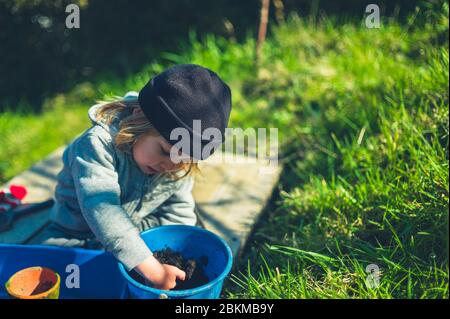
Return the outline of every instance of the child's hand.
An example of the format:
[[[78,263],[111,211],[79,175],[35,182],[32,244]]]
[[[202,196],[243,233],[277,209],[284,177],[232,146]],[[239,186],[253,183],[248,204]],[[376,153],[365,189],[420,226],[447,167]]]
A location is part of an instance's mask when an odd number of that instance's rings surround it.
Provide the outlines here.
[[[168,290],[173,289],[176,285],[176,279],[185,280],[185,272],[174,266],[166,264],[161,264],[155,257],[151,256],[134,268],[139,273],[155,287],[153,288],[164,290]]]
[[[162,280],[150,280],[155,288],[163,290],[169,290],[175,288],[177,279],[185,281],[185,276],[186,276],[185,272],[178,268],[174,266],[166,264],[162,264],[162,268],[163,267],[165,271],[165,275],[163,276]]]

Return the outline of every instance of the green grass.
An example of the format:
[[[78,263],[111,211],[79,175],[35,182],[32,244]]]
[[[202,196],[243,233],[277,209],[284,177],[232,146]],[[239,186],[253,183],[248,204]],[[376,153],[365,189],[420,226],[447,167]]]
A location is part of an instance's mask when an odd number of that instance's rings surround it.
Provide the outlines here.
[[[0,185],[21,172],[27,169],[60,146],[67,143],[78,134],[89,126],[89,122],[86,112],[86,107],[82,105],[72,105],[68,108],[61,104],[55,107],[50,111],[39,114],[35,114],[25,109],[18,111],[7,111],[0,114],[0,135],[4,138],[0,144]]]
[[[223,292],[225,298],[449,298],[448,233],[449,187],[448,170],[449,113],[448,100],[449,69],[448,44],[448,2],[428,7],[424,6],[403,25],[389,19],[384,20],[380,29],[367,29],[358,21],[341,22],[331,17],[312,21],[293,15],[281,26],[271,25],[272,31],[263,48],[264,56],[258,71],[253,67],[254,39],[249,35],[243,44],[208,35],[198,42],[193,32],[180,54],[167,53],[138,73],[121,80],[107,75],[99,76],[95,82],[82,84],[74,91],[47,101],[48,109],[41,116],[1,114],[0,131],[7,142],[0,144],[1,178],[12,176],[80,132],[88,124],[86,110],[92,99],[139,89],[154,74],[175,63],[197,63],[216,70],[233,89],[232,127],[278,127],[284,168],[278,189],[251,237],[243,257],[237,264]],[[376,263],[382,272],[378,288],[368,288],[366,266]]]
[[[285,144],[285,169],[278,193],[256,230],[245,255],[227,288],[226,297],[234,298],[448,298],[448,187],[448,42],[438,45],[432,28],[406,30],[392,21],[376,32],[350,24],[338,25],[326,20],[314,27],[294,17],[289,23],[275,31],[275,39],[267,43],[265,74],[253,80],[245,99],[249,110],[248,116],[242,111],[243,121],[255,117],[260,102],[266,110],[266,123],[282,128]],[[369,264],[377,264],[382,273],[378,288],[367,288],[365,281],[368,275],[365,270]],[[278,110],[287,114],[278,118],[271,117]],[[304,41],[288,41],[294,38]],[[266,102],[258,101],[262,96]]]

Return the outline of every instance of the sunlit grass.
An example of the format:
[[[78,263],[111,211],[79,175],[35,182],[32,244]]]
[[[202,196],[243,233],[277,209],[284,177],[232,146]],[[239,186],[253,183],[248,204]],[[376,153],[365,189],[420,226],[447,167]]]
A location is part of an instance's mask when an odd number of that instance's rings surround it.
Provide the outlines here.
[[[49,111],[37,114],[24,110],[17,112],[7,111],[0,114],[0,136],[2,136],[2,141],[0,144],[0,182],[8,180],[25,170],[62,145],[68,143],[77,135],[89,126],[89,121],[86,113],[87,107],[80,105],[71,105],[68,107],[61,105]]]
[[[254,40],[251,35],[242,43],[208,35],[198,42],[192,32],[181,53],[167,52],[154,62],[143,67],[141,72],[119,79],[106,75],[100,76],[95,83],[83,84],[60,100],[54,98],[44,114],[38,116],[3,113],[0,118],[0,133],[7,138],[0,145],[0,177],[5,181],[73,137],[90,125],[86,112],[89,105],[105,95],[120,95],[129,90],[139,90],[149,78],[175,63],[197,63],[215,70],[233,89],[232,127],[275,127],[279,129],[284,170],[277,192],[256,228],[222,295],[231,298],[448,298],[448,205],[449,201],[448,158],[449,124],[448,115],[448,5],[444,2],[432,12],[420,12],[404,26],[391,19],[384,21],[381,29],[371,30],[354,21],[342,23],[330,17],[315,23],[292,14],[284,25],[272,26],[272,36],[267,39],[260,68],[256,72],[253,64]],[[366,266],[376,264],[381,270],[379,286],[372,289],[366,285]],[[417,23],[421,15],[429,20]]]

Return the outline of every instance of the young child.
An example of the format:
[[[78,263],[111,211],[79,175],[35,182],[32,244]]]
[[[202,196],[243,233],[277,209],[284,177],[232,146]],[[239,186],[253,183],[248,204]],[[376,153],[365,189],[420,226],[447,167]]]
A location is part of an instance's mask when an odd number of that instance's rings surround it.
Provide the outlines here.
[[[194,64],[181,64],[168,69],[151,79],[139,92],[129,92],[121,100],[97,104],[91,107],[88,113],[93,126],[72,142],[63,153],[64,167],[58,175],[58,181],[55,193],[55,204],[52,210],[52,223],[30,243],[98,249],[102,247],[111,252],[129,270],[134,269],[158,289],[173,289],[177,279],[184,280],[185,273],[178,268],[158,262],[140,236],[140,232],[151,227],[175,224],[196,225],[197,217],[194,211],[195,204],[191,192],[193,185],[192,173],[196,168],[196,161],[204,159],[213,153],[223,141],[231,109],[231,90],[213,71]],[[179,127],[186,130],[192,143],[203,133],[197,130],[193,120],[201,120],[201,129],[213,128],[221,132],[220,140],[201,140],[199,148],[204,151],[208,141],[216,146],[209,152],[193,153],[194,145],[189,149],[173,149],[180,139],[171,137],[171,132]],[[177,163],[170,155],[172,150],[186,160]]]

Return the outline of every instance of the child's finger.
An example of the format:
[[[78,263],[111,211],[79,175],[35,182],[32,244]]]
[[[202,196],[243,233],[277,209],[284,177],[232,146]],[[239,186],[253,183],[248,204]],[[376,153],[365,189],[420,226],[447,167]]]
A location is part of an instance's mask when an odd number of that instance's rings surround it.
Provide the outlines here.
[[[179,279],[183,281],[185,280],[186,274],[185,272],[179,269],[178,270],[178,271],[176,275],[177,279]]]

